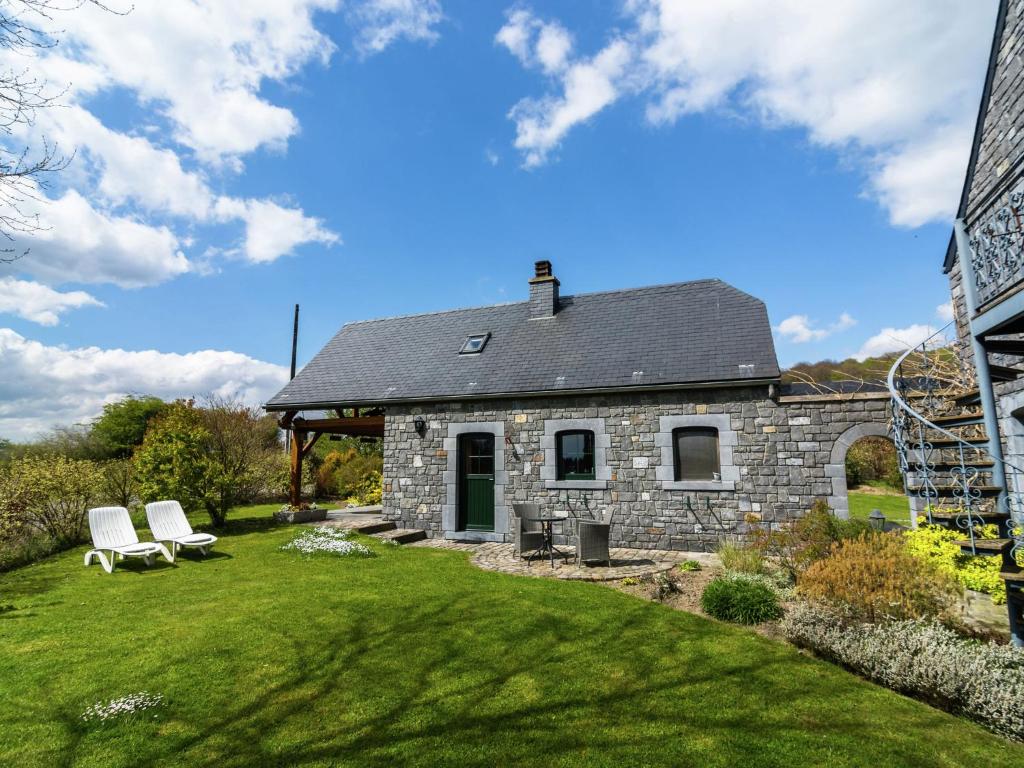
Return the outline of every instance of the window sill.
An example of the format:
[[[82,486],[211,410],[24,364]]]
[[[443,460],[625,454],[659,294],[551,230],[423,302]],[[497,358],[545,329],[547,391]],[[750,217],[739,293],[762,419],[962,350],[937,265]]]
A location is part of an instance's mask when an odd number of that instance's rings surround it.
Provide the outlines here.
[[[602,490],[608,488],[608,481],[604,480],[545,480],[545,489],[564,490]]]
[[[735,491],[735,481],[729,480],[693,480],[691,481],[662,481],[662,489],[670,491]]]

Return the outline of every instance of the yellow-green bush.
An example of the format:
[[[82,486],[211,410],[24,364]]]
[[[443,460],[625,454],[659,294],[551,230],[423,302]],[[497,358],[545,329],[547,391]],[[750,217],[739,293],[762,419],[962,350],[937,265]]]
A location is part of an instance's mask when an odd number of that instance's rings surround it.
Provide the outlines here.
[[[356,489],[356,495],[360,504],[365,505],[374,505],[381,504],[382,500],[382,473],[378,471],[373,471],[366,476]]]
[[[767,567],[763,553],[760,548],[754,545],[723,541],[717,548],[716,553],[726,570],[743,573],[762,574],[766,572]]]
[[[346,499],[352,496],[361,500],[372,485],[375,474],[378,486],[383,464],[381,453],[375,452],[366,453],[359,451],[354,445],[338,450],[332,450],[326,454],[316,472],[317,495]],[[365,503],[379,503],[379,493],[378,501]]]
[[[1001,558],[982,555],[971,556],[963,553],[954,542],[965,539],[964,532],[928,524],[924,517],[918,519],[918,529],[903,533],[903,538],[908,551],[919,558],[930,563],[966,588],[980,592],[988,593],[994,603],[1001,604],[1006,602],[1005,582],[1000,578]],[[976,530],[977,538],[992,539],[999,537],[997,525],[985,525]]]

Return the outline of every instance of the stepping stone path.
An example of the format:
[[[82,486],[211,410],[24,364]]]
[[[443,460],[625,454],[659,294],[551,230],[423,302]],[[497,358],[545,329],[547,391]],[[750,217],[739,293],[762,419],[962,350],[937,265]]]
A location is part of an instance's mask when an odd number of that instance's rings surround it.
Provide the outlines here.
[[[566,554],[565,558],[555,558],[553,568],[548,559],[535,559],[531,562],[515,557],[513,543],[463,542],[445,539],[428,539],[425,531],[418,529],[403,529],[377,515],[340,513],[329,513],[329,520],[315,524],[350,530],[382,540],[422,547],[471,552],[471,562],[482,569],[517,575],[585,581],[612,581],[630,577],[635,578],[647,577],[671,570],[675,565],[686,560],[696,560],[706,566],[720,565],[717,556],[709,553],[620,548],[611,548],[612,565],[576,566],[572,547],[560,547]]]

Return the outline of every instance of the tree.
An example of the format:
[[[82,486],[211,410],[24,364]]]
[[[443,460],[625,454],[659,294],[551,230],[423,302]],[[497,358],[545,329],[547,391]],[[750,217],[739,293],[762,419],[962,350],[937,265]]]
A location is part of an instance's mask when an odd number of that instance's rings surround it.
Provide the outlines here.
[[[132,395],[121,400],[104,406],[102,414],[92,424],[90,434],[105,454],[104,458],[124,458],[130,456],[136,447],[142,444],[150,420],[162,413],[166,406],[165,401],[153,396],[138,396]]]
[[[114,459],[104,462],[102,466],[102,492],[105,500],[112,504],[129,508],[136,502],[138,486],[137,477],[133,460],[128,458]]]
[[[211,398],[201,413],[202,422],[208,434],[207,453],[211,469],[210,478],[212,498],[207,500],[207,508],[215,525],[222,525],[230,508],[238,504],[250,502],[271,491],[275,472],[281,453],[276,420],[254,407],[247,406],[235,400],[219,398]]]
[[[135,457],[139,493],[143,501],[177,499],[186,510],[205,509],[209,485],[209,469],[205,449],[209,435],[203,426],[197,409],[192,401],[181,400],[168,405],[163,413],[150,421],[142,445],[136,450]]]
[[[45,228],[32,208],[42,199],[39,190],[48,186],[48,178],[67,167],[70,158],[62,154],[56,145],[43,138],[33,146],[32,139],[22,141],[15,136],[31,135],[39,110],[57,106],[64,90],[55,90],[43,79],[32,73],[28,67],[10,65],[5,69],[0,68],[0,132],[9,138],[0,142],[0,236],[11,242],[20,234],[29,234]],[[45,28],[56,13],[73,10],[87,4],[110,10],[96,0],[4,0],[0,5],[0,49],[12,53],[6,60],[31,62],[34,54],[55,47],[59,41]],[[0,262],[11,262],[23,256],[12,247],[0,248]]]
[[[205,509],[215,526],[222,527],[231,507],[254,500],[275,490],[274,482],[282,454],[275,421],[258,410],[232,400],[211,399],[205,408],[199,408],[191,401],[178,401],[167,406],[165,411],[151,421],[142,445],[135,454],[140,496],[146,501],[177,499],[187,510]]]

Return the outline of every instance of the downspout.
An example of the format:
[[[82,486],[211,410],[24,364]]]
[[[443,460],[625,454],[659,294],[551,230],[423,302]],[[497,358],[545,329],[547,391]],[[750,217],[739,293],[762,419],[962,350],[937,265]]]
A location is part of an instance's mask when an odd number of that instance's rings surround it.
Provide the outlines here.
[[[987,451],[995,460],[992,472],[994,484],[1002,489],[999,496],[999,503],[1002,509],[1009,511],[1008,496],[1008,487],[999,434],[998,417],[987,352],[973,329],[973,319],[977,312],[978,304],[975,277],[970,245],[963,220],[958,218],[954,222],[954,228],[968,319],[970,339],[976,372],[979,395],[983,411],[983,421],[988,440]]]

